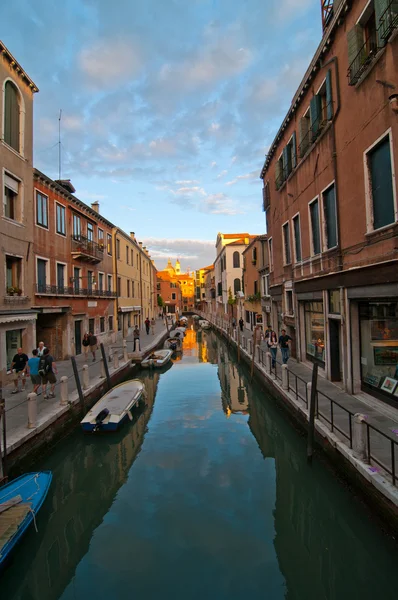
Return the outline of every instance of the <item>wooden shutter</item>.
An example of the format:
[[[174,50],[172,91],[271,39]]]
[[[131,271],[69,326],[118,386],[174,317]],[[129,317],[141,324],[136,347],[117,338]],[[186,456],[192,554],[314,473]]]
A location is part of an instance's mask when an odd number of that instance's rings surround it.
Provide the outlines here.
[[[300,149],[299,147],[300,153],[300,157],[303,157],[306,152],[308,148],[309,141],[308,136],[308,120],[306,117],[302,117],[299,122],[299,131]]]
[[[275,177],[276,189],[279,189],[280,185],[281,187],[282,177],[282,169],[281,162],[279,159],[276,163],[275,168]]]
[[[333,118],[333,105],[332,84],[332,79],[331,70],[328,70],[326,77],[326,93],[327,115],[327,119],[330,120]]]
[[[292,167],[293,169],[296,168],[297,164],[297,144],[296,133],[294,130],[292,138]]]
[[[310,104],[311,128],[312,136],[312,140],[315,140],[319,133],[322,116],[322,110],[321,99],[319,95],[316,95],[311,99]]]
[[[7,144],[19,152],[19,118],[20,120],[19,109],[18,92],[14,85],[9,81],[7,81],[5,87],[5,116],[4,114],[5,124],[4,139]]]
[[[283,154],[282,152],[283,160],[283,181],[286,180],[289,174],[288,167],[288,149],[286,145],[283,149]]]
[[[356,84],[355,77],[361,65],[361,58],[360,53],[362,49],[365,58],[366,52],[364,46],[364,35],[363,28],[357,24],[347,33],[348,57],[349,70],[350,84]]]

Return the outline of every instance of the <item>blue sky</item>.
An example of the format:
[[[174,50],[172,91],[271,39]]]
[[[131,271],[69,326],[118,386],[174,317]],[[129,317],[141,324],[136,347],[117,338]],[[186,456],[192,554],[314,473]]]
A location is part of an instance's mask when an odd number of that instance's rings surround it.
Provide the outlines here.
[[[217,232],[246,231],[259,234],[265,231],[259,175],[267,151],[321,37],[320,0],[100,0],[14,0],[0,5],[0,37],[41,90],[35,96],[34,165],[54,179],[58,177],[58,115],[62,108],[62,177],[71,179],[79,198],[88,203],[98,200],[102,214],[128,232],[133,231],[149,248],[158,268],[163,268],[168,257],[180,257],[183,267],[197,268],[212,263]]]

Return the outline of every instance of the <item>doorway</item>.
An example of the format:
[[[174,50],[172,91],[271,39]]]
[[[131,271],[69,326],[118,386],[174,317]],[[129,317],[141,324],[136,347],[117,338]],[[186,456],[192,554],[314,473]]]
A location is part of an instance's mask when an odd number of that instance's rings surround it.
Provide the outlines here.
[[[342,381],[341,348],[340,340],[341,324],[340,320],[334,319],[329,319],[330,350],[330,373],[331,381]]]
[[[75,320],[75,354],[77,355],[81,354],[82,349],[81,346],[81,342],[82,338],[81,333],[81,329],[82,321],[80,320]]]

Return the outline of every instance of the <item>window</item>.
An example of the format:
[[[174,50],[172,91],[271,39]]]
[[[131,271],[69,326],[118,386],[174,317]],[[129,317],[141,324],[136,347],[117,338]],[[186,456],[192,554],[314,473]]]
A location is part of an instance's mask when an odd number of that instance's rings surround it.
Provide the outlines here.
[[[296,136],[296,132],[294,132],[291,138],[286,146],[283,151],[283,180],[287,179],[294,168],[296,167],[297,163]]]
[[[139,253],[137,253],[136,258],[137,269],[139,269]]]
[[[310,205],[311,236],[311,245],[312,255],[316,255],[320,254],[321,250],[320,230],[319,221],[319,206],[318,199],[315,199]]]
[[[134,266],[134,253],[132,248],[131,251],[131,265]]]
[[[22,292],[22,259],[19,257],[10,256],[6,256],[6,277],[7,295],[11,295],[18,294]]]
[[[4,90],[4,141],[11,147],[18,152],[20,152],[20,116],[21,112],[20,105],[20,96],[17,88],[11,81],[7,81]]]
[[[290,238],[290,232],[289,223],[285,223],[282,228],[283,234],[284,259],[284,264],[287,265],[291,263],[291,259]]]
[[[118,239],[116,239],[116,255],[118,260],[120,260],[120,240]]]
[[[262,291],[261,289],[262,296],[269,296],[269,276],[267,273],[266,275],[262,275],[261,279],[261,283]]]
[[[79,293],[80,285],[80,269],[74,266],[73,277],[74,293],[77,294]]]
[[[283,158],[283,154],[282,154],[276,163],[275,176],[275,185],[277,190],[281,187],[284,181],[284,169]]]
[[[234,281],[234,295],[236,296],[237,293],[241,291],[241,282],[240,278],[235,278]]]
[[[90,318],[89,321],[89,332],[94,334],[95,332],[95,320],[94,318]]]
[[[107,278],[107,290],[108,292],[112,292],[112,275],[108,275]]]
[[[40,192],[36,191],[36,224],[46,228],[48,228],[48,197]]]
[[[238,251],[235,251],[233,254],[233,268],[240,268],[240,255]]]
[[[171,298],[172,300],[176,300],[176,293],[174,292],[171,293]]]
[[[327,189],[327,190],[323,192],[323,206],[324,228],[324,237],[325,249],[330,249],[336,247],[338,243],[337,234],[337,218],[336,209],[335,188],[334,184]]]
[[[112,331],[113,329],[113,316],[109,316],[108,320],[109,326],[109,330]]]
[[[332,80],[331,69],[327,73],[326,77],[318,91],[317,95],[319,98],[319,109],[320,107],[319,124],[322,128],[328,121],[332,119],[333,115],[333,109],[332,86]]]
[[[299,136],[300,140],[299,151],[300,157],[303,157],[306,153],[310,145],[310,134],[311,128],[310,109],[308,108],[306,112],[300,120],[299,123]]]
[[[386,12],[388,1],[379,1],[369,2],[356,24],[347,34],[348,58],[349,67],[348,71],[349,85],[355,85],[372,62],[376,55],[379,48],[383,47],[385,42],[392,30],[390,30],[391,23],[389,19],[389,11]],[[375,9],[377,7],[377,16]]]
[[[222,296],[222,282],[218,282],[217,287],[217,294],[219,297]]]
[[[104,232],[102,229],[98,228],[98,244],[100,249],[103,250],[104,246]]]
[[[45,293],[47,292],[47,276],[48,260],[37,258],[37,286],[38,292]]]
[[[73,214],[73,237],[74,239],[79,240],[81,236],[81,220],[79,216],[75,214]]]
[[[315,360],[321,363],[321,366],[325,367],[325,330],[323,308],[323,301],[318,302],[304,302],[305,328],[306,357],[311,361]]]
[[[105,331],[105,317],[100,317],[100,333],[104,333]]]
[[[126,244],[126,263],[129,264],[129,254],[130,256],[129,249],[129,248]]]
[[[66,278],[65,276],[66,268],[65,264],[57,263],[56,267],[57,283],[58,290],[61,294],[64,291]]]
[[[121,279],[119,276],[117,279],[117,296],[120,297],[121,295]]]
[[[135,282],[133,281],[131,282],[132,292],[132,296],[134,299],[135,295]]]
[[[365,153],[365,168],[367,172],[365,175],[366,197],[367,195],[370,228],[375,230],[393,223],[396,219],[394,201],[393,180],[393,176],[390,145],[391,141],[390,136],[388,135],[378,143]]]
[[[291,290],[287,290],[286,293],[286,314],[291,316],[294,315],[293,300],[293,293]]]
[[[273,269],[273,242],[272,238],[269,238],[268,240],[269,258],[269,268],[271,272]]]
[[[270,189],[269,182],[268,182],[264,184],[263,191],[263,210],[264,212],[269,208],[270,204]]]
[[[129,299],[130,295],[130,280],[127,280],[127,296]]]
[[[254,295],[257,295],[258,293],[258,282],[256,279],[254,282],[254,288],[253,286],[254,291]]]
[[[112,238],[111,234],[107,233],[107,253],[108,255],[112,255]]]
[[[103,273],[99,273],[98,276],[98,289],[101,293],[103,291],[104,287],[104,275]]]
[[[87,237],[88,241],[93,242],[94,240],[94,228],[92,223],[88,222],[87,225]]]
[[[257,249],[255,246],[252,250],[252,264],[255,265],[257,264]]]
[[[300,222],[300,218],[297,214],[293,219],[293,223],[294,245],[294,257],[295,263],[301,262],[302,258],[301,247],[301,237]]]
[[[64,206],[57,203],[56,204],[56,232],[61,235],[66,235],[66,210]]]
[[[8,218],[13,220],[17,220],[18,212],[18,204],[17,204],[19,192],[19,182],[15,179],[6,173],[4,175],[4,216]]]
[[[94,275],[93,271],[88,271],[87,274],[87,282],[88,292],[91,293],[92,293],[93,289]]]

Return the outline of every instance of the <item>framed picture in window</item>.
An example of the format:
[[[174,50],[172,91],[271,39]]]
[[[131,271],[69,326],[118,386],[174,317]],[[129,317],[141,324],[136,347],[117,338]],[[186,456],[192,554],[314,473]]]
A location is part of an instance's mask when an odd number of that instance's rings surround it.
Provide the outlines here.
[[[367,373],[363,378],[363,382],[374,387],[378,387],[380,382],[381,377],[377,375],[372,373]]]
[[[380,389],[391,394],[393,393],[396,388],[398,381],[395,379],[389,377],[385,377]]]
[[[374,364],[377,366],[395,366],[398,362],[398,346],[374,346]]]

